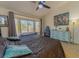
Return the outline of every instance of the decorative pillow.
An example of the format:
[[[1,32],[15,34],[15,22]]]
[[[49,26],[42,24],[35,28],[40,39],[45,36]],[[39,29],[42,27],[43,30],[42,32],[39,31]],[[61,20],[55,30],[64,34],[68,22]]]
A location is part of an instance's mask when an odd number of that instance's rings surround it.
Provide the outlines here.
[[[25,45],[8,45],[4,55],[4,58],[16,57],[19,56],[31,54],[33,52]]]

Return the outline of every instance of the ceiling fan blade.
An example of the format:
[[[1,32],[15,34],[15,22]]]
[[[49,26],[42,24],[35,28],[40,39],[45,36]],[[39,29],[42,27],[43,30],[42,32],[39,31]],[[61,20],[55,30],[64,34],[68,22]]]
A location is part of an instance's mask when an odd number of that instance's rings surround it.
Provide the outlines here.
[[[39,9],[44,7],[49,9],[51,8],[47,5],[45,5],[45,1],[39,1],[38,4],[38,8],[37,6],[36,11]]]
[[[38,6],[36,9],[36,12],[39,8]]]
[[[39,4],[45,4],[45,1],[39,1]]]
[[[43,7],[50,9],[50,7],[44,4],[43,5],[42,3]]]

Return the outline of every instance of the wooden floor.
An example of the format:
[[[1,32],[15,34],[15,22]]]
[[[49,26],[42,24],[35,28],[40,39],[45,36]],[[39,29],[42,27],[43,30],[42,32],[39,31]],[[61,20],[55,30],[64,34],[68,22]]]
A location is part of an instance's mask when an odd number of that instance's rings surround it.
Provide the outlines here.
[[[79,58],[79,45],[70,43],[62,42],[61,42],[66,56],[68,58]]]

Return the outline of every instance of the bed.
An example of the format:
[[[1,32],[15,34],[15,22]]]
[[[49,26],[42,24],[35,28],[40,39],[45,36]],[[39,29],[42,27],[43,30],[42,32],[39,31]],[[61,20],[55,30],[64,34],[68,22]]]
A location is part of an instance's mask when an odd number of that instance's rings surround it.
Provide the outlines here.
[[[63,49],[59,40],[52,39],[50,38],[37,35],[32,36],[34,35],[30,36],[29,37],[27,36],[26,36],[22,37],[24,36],[20,37],[21,41],[17,41],[17,44],[15,45],[26,45],[31,49],[33,53],[28,55],[17,56],[16,58],[64,58],[65,56]],[[1,56],[0,57],[3,57],[5,51],[5,47],[4,49],[5,45],[6,47],[5,42],[8,42],[6,44],[10,43],[11,42],[5,39],[4,38],[4,42],[2,37],[0,41],[1,42],[0,46],[1,44],[0,49],[0,54]],[[5,43],[2,43],[3,42]],[[15,42],[14,41],[14,43],[15,43]],[[3,51],[3,52],[2,53],[2,51]],[[15,58],[15,57],[14,56],[14,58]]]

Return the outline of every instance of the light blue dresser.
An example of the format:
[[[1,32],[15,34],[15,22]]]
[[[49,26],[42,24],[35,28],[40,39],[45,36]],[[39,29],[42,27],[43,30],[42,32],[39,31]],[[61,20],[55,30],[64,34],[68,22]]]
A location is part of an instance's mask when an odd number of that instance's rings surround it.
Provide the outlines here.
[[[62,31],[52,30],[51,33],[51,38],[57,39],[63,41],[70,41],[70,32],[66,31]]]

